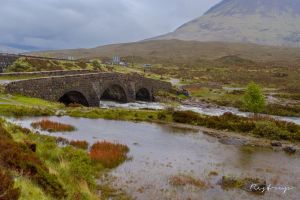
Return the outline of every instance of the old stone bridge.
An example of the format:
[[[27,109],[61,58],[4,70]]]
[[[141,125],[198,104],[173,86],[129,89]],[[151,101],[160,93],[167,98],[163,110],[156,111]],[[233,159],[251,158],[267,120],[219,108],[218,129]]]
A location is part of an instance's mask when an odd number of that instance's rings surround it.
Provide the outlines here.
[[[94,107],[99,106],[100,100],[110,100],[122,102],[132,102],[137,100],[144,101],[154,101],[154,93],[159,90],[166,90],[170,91],[172,87],[170,83],[146,78],[137,74],[106,73],[87,73],[85,74],[78,74],[47,77],[15,81],[6,84],[5,88],[6,92],[44,99],[52,101],[58,101],[66,104],[75,103],[79,103],[86,106],[92,106]]]

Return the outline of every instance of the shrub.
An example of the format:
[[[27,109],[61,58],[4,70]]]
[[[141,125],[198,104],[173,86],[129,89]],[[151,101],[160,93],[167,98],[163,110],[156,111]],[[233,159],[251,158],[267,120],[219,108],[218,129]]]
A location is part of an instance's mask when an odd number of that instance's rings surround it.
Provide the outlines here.
[[[176,122],[181,123],[194,123],[198,121],[200,117],[198,116],[200,115],[192,111],[175,111],[172,116],[173,116],[173,120]]]
[[[77,148],[83,149],[85,149],[83,150],[88,149],[88,147],[89,143],[86,141],[72,141],[71,140],[70,145]]]
[[[47,119],[45,119],[40,121],[31,123],[31,126],[36,129],[40,129],[44,131],[53,132],[68,132],[76,130],[75,127],[71,126],[72,125],[64,124],[60,123],[51,121]]]
[[[279,139],[288,139],[288,135],[289,135],[288,131],[283,130],[276,126],[277,125],[273,122],[268,122],[265,121],[261,122],[256,122],[256,126],[254,130],[253,129],[253,134],[260,137],[264,137],[270,139],[278,140]]]
[[[15,200],[19,199],[20,194],[20,190],[18,188],[14,188],[14,184],[13,177],[7,173],[5,172],[0,168],[0,200]]]
[[[252,112],[257,113],[263,111],[265,107],[266,102],[265,97],[263,94],[262,90],[259,85],[256,84],[252,82],[247,87],[244,97],[244,104],[247,109],[248,110]]]
[[[122,144],[114,143],[104,141],[102,142],[98,142],[93,145],[90,152],[90,156],[93,161],[101,163],[104,167],[111,168],[116,167],[127,159],[127,154],[129,150],[128,146]]]

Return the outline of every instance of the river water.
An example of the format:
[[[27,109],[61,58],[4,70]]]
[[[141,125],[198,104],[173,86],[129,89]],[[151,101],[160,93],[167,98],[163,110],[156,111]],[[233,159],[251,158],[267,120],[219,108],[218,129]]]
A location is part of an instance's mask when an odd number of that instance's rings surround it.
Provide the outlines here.
[[[51,120],[74,125],[78,129],[70,133],[51,133],[51,135],[63,137],[70,140],[86,140],[91,144],[103,140],[120,142],[129,146],[130,150],[129,156],[132,158],[111,172],[112,179],[112,183],[116,188],[120,188],[126,192],[135,199],[142,200],[155,200],[172,199],[184,200],[188,199],[197,200],[251,200],[255,199],[272,200],[283,199],[298,200],[300,196],[300,163],[299,154],[290,156],[279,150],[268,149],[268,148],[247,147],[223,144],[218,139],[205,135],[201,131],[177,128],[167,125],[161,125],[141,122],[137,123],[133,122],[95,119],[65,117],[47,117]],[[280,190],[272,190],[262,195],[255,195],[239,189],[225,191],[217,184],[222,176],[249,177],[255,177],[263,179],[273,186],[287,186],[295,188],[283,194]],[[177,187],[173,186],[169,183],[170,178],[179,174],[186,174],[205,181],[209,187],[205,189],[198,189],[192,186]],[[29,128],[31,122],[42,119],[43,118],[24,118],[22,119],[9,119],[13,122]],[[207,175],[212,171],[218,172],[218,176],[211,176]],[[46,131],[41,134],[49,134]]]
[[[199,106],[185,105],[181,105],[176,108],[178,110],[184,110],[184,111],[188,110],[193,111],[197,113],[213,116],[218,116],[222,115],[227,112],[230,112],[237,115],[242,116],[246,116],[244,117],[251,115],[251,114],[252,113],[239,111],[237,108],[220,106],[216,107],[217,106],[197,105]],[[103,108],[117,108],[138,109],[149,109],[160,110],[165,109],[169,106],[167,106],[161,103],[155,102],[139,102],[139,101],[132,103],[119,103],[111,101],[101,101],[100,103],[100,107]],[[300,118],[298,117],[290,117],[274,116],[270,116],[272,117],[280,120],[292,122],[300,125]]]

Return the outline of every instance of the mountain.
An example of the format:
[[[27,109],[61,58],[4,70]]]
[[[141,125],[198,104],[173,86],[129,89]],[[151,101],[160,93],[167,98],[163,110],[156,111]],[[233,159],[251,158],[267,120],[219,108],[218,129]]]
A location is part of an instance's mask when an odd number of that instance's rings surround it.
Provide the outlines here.
[[[223,0],[223,1],[210,9],[202,16],[183,25],[173,32],[151,39],[155,40],[176,39],[189,41],[193,40],[200,41],[213,41],[234,42],[253,43],[265,45],[300,47],[300,0]]]
[[[26,50],[21,49],[5,45],[0,45],[0,53],[11,53],[15,54],[22,53],[26,52]]]

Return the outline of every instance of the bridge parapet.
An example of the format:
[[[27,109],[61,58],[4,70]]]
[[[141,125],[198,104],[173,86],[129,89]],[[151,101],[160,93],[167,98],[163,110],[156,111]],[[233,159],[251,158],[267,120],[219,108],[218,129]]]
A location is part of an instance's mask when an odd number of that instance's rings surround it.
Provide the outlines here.
[[[53,101],[61,101],[67,104],[74,102],[83,104],[87,106],[99,106],[100,100],[103,99],[113,100],[127,102],[132,102],[136,100],[146,100],[151,101],[155,92],[159,90],[166,90],[170,91],[172,87],[170,83],[157,80],[151,79],[135,74],[107,73],[89,73],[85,74],[60,76],[32,79],[16,81],[8,83],[5,87],[6,92],[19,94],[43,99]]]

